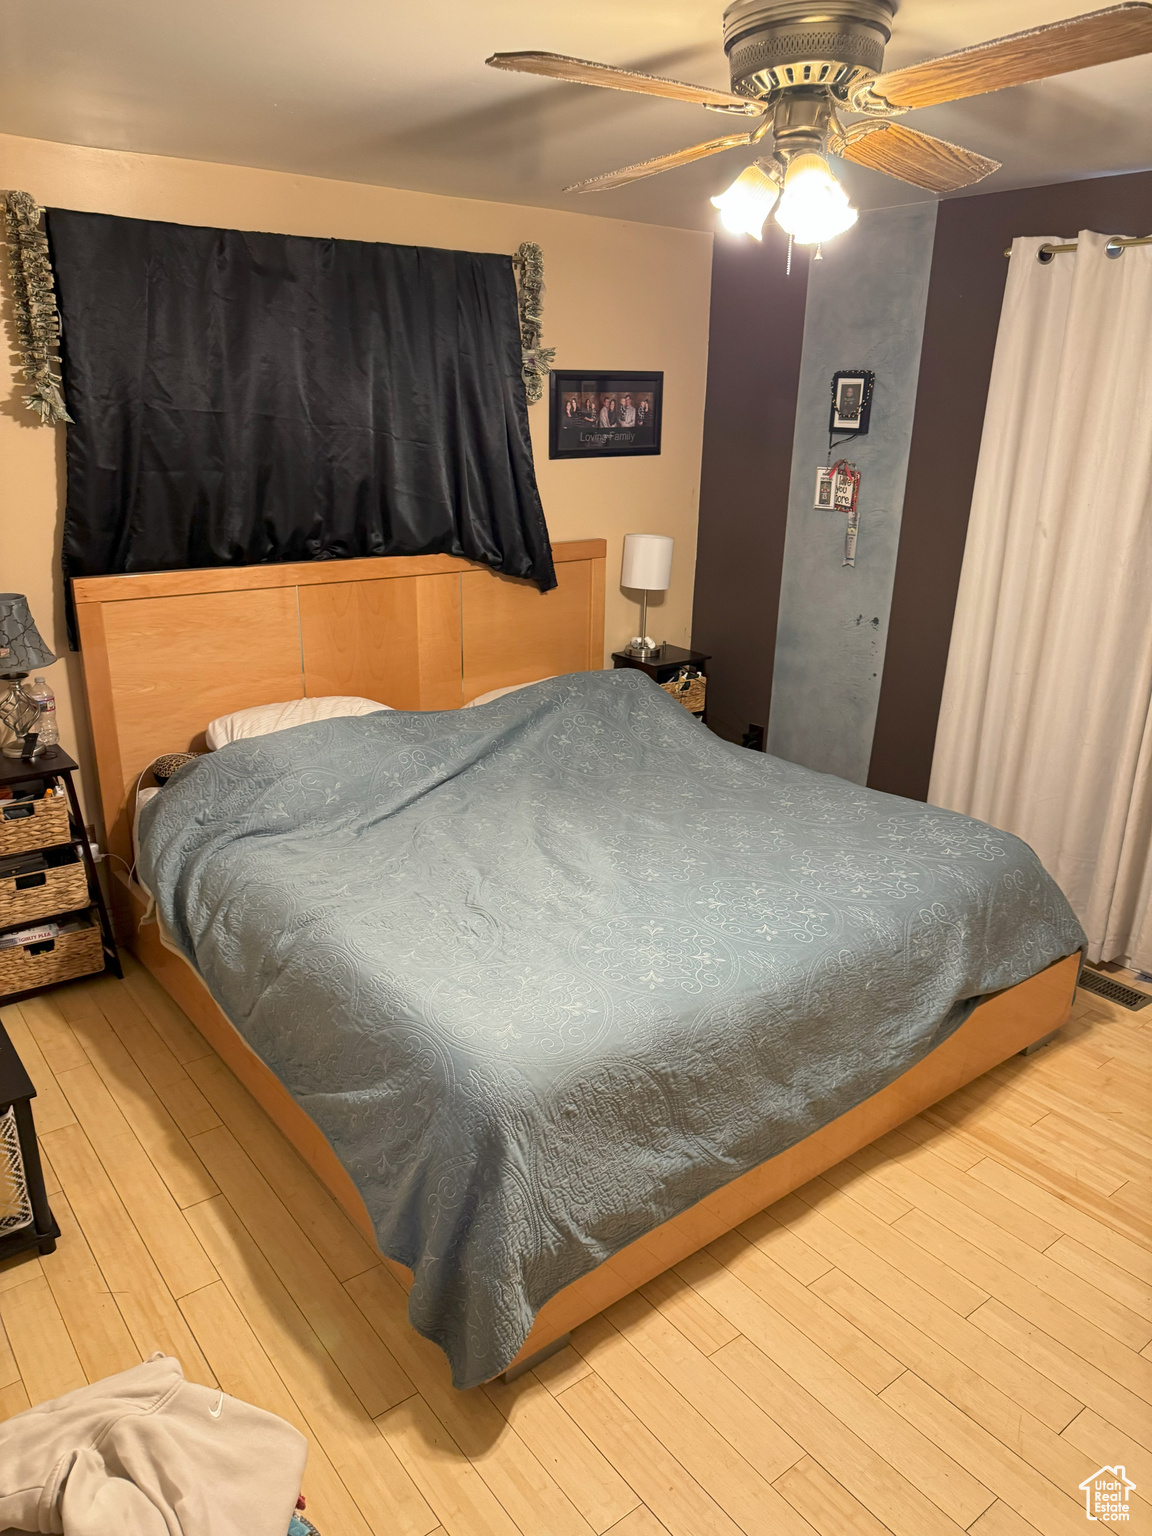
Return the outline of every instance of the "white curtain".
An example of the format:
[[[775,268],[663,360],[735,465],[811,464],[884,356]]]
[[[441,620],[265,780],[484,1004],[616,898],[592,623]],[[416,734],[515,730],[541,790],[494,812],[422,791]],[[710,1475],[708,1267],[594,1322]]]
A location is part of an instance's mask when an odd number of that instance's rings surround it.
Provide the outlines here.
[[[1091,960],[1121,959],[1152,970],[1152,281],[1152,246],[1127,246],[1117,258],[1106,255],[1107,235],[1082,231],[1076,250],[1041,264],[1036,255],[1045,238],[1016,239],[1013,247],[992,375],[928,799],[1014,832],[1031,845],[1070,900],[1089,937]]]

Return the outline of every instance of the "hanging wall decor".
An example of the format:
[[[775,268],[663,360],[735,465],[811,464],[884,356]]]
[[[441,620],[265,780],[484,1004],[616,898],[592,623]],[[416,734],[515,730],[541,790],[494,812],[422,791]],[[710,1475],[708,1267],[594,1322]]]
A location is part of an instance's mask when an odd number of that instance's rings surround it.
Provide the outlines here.
[[[852,369],[837,371],[833,376],[831,388],[831,408],[829,422],[829,433],[847,432],[856,435],[865,435],[869,432],[871,405],[876,374],[870,370]]]
[[[663,371],[633,372],[584,370],[564,370],[551,373],[549,456],[554,459],[657,455],[661,450]]]
[[[60,326],[47,239],[41,224],[42,209],[28,193],[10,190],[4,194],[6,235],[20,369],[31,388],[22,402],[46,424],[71,420],[66,408],[59,374],[52,370],[58,362]]]
[[[543,398],[545,380],[555,356],[555,348],[542,347],[543,267],[543,254],[539,244],[523,242],[512,259],[518,281],[518,298],[522,351],[522,373],[528,405],[535,404]]]
[[[854,567],[855,562],[859,516],[858,500],[861,476],[859,468],[846,460],[840,460],[831,468],[834,488],[833,503],[836,510],[845,513],[848,518],[845,535],[843,566]]]
[[[855,560],[859,515],[858,499],[861,477],[859,467],[847,460],[842,459],[832,465],[818,467],[813,507],[818,510],[832,510],[846,514],[848,521],[846,527],[843,566],[855,566]]]

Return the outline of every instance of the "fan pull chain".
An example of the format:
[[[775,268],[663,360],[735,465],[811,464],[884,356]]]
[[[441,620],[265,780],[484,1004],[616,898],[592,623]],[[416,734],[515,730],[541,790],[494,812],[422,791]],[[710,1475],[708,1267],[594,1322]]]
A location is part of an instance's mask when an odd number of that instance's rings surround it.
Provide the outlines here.
[[[790,276],[792,263],[793,243],[793,236],[789,234],[787,255],[786,276]]]

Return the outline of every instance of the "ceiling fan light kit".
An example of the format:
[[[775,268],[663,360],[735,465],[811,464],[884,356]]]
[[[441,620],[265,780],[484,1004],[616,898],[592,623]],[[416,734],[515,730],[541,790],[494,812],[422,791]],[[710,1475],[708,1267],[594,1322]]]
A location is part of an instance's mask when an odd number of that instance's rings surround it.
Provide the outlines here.
[[[730,93],[546,52],[494,54],[486,62],[493,67],[678,100],[712,111],[756,119],[747,132],[735,133],[574,184],[570,191],[605,191],[773,135],[772,157],[749,166],[724,193],[712,199],[726,227],[758,238],[774,203],[777,220],[798,244],[817,244],[850,227],[858,217],[826,163],[829,153],[935,193],[969,187],[1000,168],[997,161],[891,120],[911,111],[1152,52],[1152,0],[1131,0],[1007,36],[884,74],[883,55],[892,32],[896,0],[733,0],[724,13],[724,45],[730,68]],[[860,113],[862,120],[843,126],[839,112]]]
[[[756,161],[742,172],[725,192],[709,199],[719,211],[723,226],[732,234],[747,234],[758,240],[762,239],[762,230],[769,214],[781,195],[777,182]]]
[[[784,189],[776,214],[777,221],[796,243],[804,246],[819,245],[850,228],[858,218],[857,210],[850,206],[847,195],[832,174],[824,157],[816,153],[801,153],[790,160],[785,178]]]

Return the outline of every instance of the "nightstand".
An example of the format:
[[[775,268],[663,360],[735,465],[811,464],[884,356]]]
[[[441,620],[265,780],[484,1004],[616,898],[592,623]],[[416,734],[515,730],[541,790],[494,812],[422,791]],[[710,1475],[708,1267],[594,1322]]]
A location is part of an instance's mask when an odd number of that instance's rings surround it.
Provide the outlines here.
[[[0,1262],[35,1246],[41,1254],[53,1253],[60,1230],[48,1205],[30,1102],[35,1095],[35,1089],[4,1028],[0,1022]]]
[[[653,657],[646,659],[634,657],[623,651],[611,654],[615,669],[632,668],[643,671],[660,686],[675,677],[682,666],[689,664],[699,669],[707,677],[707,662],[712,658],[709,654],[665,644]],[[696,717],[706,721],[706,709]]]
[[[63,981],[98,974],[108,969],[122,976],[118,952],[85,830],[73,778],[78,764],[60,748],[30,761],[0,757],[0,786],[53,785],[64,792],[44,799],[0,799],[0,866],[16,866],[0,879],[0,935],[51,922],[60,925],[60,932],[22,945],[0,947],[0,1003],[14,1002]]]

